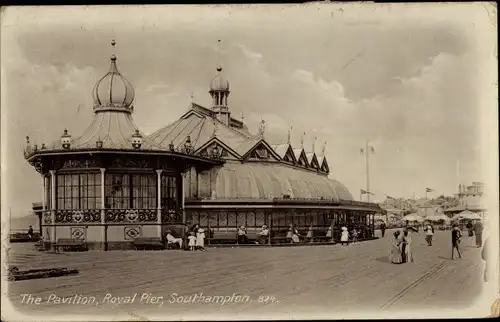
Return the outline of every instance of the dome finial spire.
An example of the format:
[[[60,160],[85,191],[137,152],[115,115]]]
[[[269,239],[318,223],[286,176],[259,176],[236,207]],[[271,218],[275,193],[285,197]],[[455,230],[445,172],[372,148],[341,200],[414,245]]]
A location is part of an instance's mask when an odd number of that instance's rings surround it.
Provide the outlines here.
[[[222,70],[221,61],[221,51],[220,46],[221,48],[221,41],[219,38],[217,41],[217,70],[220,72]]]
[[[116,44],[116,43],[115,39],[112,39],[111,42],[112,49],[114,52],[114,48]],[[111,55],[111,61],[116,61],[116,56],[113,52]]]

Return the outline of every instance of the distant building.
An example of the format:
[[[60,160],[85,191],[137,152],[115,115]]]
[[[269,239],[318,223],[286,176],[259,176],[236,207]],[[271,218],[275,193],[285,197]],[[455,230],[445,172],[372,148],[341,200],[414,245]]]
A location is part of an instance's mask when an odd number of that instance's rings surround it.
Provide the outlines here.
[[[452,216],[457,213],[467,210],[478,213],[482,216],[486,210],[484,206],[484,184],[481,182],[474,182],[470,185],[460,184],[458,188],[458,192],[456,196],[458,200],[458,204],[457,206],[445,209],[444,211],[448,216]]]
[[[470,206],[474,207],[478,206],[482,206],[483,202],[483,198],[484,184],[481,182],[473,182],[472,185],[468,185],[468,186],[460,184],[459,189],[457,196],[459,200],[459,205],[465,207]]]

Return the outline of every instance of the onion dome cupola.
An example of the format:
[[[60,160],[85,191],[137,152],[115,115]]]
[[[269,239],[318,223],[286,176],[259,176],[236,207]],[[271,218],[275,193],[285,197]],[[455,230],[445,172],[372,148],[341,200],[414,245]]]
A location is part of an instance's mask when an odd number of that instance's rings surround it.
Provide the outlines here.
[[[133,103],[135,96],[135,92],[131,83],[118,71],[116,62],[117,58],[113,53],[110,58],[110,68],[107,74],[102,77],[96,84],[93,91],[94,107],[94,112],[110,110],[117,110],[127,112],[133,112]],[[114,47],[114,40],[112,43]]]
[[[217,68],[217,73],[211,82],[209,92],[212,98],[212,109],[217,119],[229,127],[230,113],[228,107],[228,97],[230,93],[230,85],[228,81],[225,77],[222,67],[219,65]]]
[[[229,92],[230,88],[230,85],[223,72],[223,68],[220,65],[216,67],[217,73],[213,78],[210,85],[210,91],[213,92],[220,92],[218,91],[225,92]]]

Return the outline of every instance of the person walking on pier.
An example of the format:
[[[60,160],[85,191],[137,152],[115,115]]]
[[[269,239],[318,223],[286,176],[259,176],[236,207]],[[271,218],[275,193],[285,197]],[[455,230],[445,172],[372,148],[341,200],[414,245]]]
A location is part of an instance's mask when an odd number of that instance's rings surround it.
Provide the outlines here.
[[[426,227],[425,231],[426,231],[425,237],[426,243],[427,241],[428,246],[432,246],[432,241],[434,233],[434,229],[430,224]]]
[[[380,226],[381,233],[382,235],[382,239],[385,235],[386,226],[384,222],[382,222]]]
[[[402,250],[401,248],[402,256],[402,261],[403,263],[412,262],[414,261],[412,250],[412,239],[411,234],[407,228],[405,228],[403,232],[402,243]]]
[[[399,237],[400,233],[399,231],[395,231],[393,235],[395,237],[394,238],[391,245],[391,249],[389,255],[389,259],[391,263],[396,264],[401,264],[402,262],[402,255],[401,248],[402,242],[400,238]]]
[[[462,257],[459,247],[460,242],[461,234],[460,230],[457,224],[455,224],[453,225],[452,234],[452,260],[454,260],[454,252],[456,248],[456,250],[459,256],[459,258],[463,258]]]
[[[478,248],[482,247],[482,240],[483,226],[481,222],[479,221],[475,224],[474,228],[476,237],[476,245]]]
[[[474,234],[474,224],[473,226],[472,221],[468,221],[467,225],[466,223],[466,229],[467,227],[469,237],[472,237]]]

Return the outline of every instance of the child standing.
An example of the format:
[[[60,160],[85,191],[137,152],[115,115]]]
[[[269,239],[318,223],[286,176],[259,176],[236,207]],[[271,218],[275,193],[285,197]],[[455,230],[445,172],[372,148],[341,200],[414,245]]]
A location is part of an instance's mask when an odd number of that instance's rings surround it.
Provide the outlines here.
[[[203,229],[201,228],[199,228],[197,233],[196,240],[196,247],[200,250],[205,250],[204,248],[204,244],[205,234]]]
[[[358,233],[357,229],[353,229],[352,234],[352,240],[353,244],[357,242],[358,240]]]
[[[189,236],[188,237],[189,243],[188,245],[190,250],[193,251],[195,250],[196,243],[197,237],[196,237],[194,232],[190,232]]]

